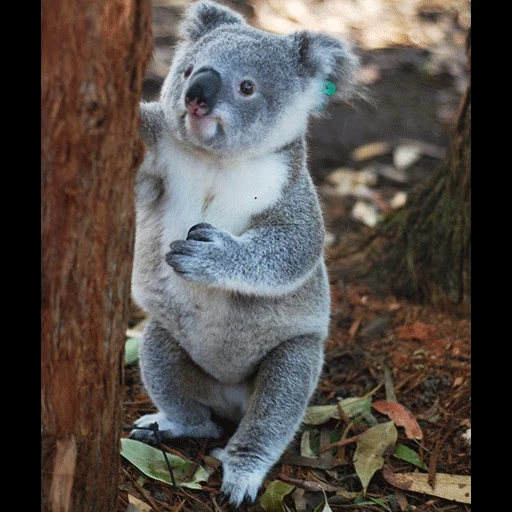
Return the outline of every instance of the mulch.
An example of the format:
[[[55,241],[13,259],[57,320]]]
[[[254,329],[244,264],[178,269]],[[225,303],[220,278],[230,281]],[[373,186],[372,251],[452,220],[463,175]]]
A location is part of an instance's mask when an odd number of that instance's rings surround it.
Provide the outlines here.
[[[399,428],[398,442],[415,450],[429,469],[429,479],[439,473],[471,475],[471,448],[462,435],[470,428],[471,406],[470,311],[458,308],[444,309],[413,303],[376,290],[362,277],[347,281],[355,258],[343,256],[342,244],[328,250],[332,300],[332,329],[327,345],[324,370],[311,405],[334,404],[340,399],[362,396],[377,388],[372,400],[386,400],[384,374],[390,375],[397,401],[412,412],[424,432],[422,441],[407,439],[403,428]],[[121,469],[119,511],[126,511],[129,494],[149,505],[154,511],[215,511],[230,510],[219,495],[222,472],[220,468],[215,471],[201,491],[173,488],[160,482],[140,478],[141,473],[123,458]],[[322,482],[326,489],[339,489],[347,493],[361,491],[361,485],[351,460],[356,446],[349,444],[339,449],[334,455],[344,457],[345,463],[334,468],[311,467],[296,455],[300,439],[299,433],[287,452],[266,478],[266,484],[278,478],[298,483],[299,494],[288,496],[284,502],[293,512],[299,496],[308,511],[324,500],[324,493],[313,490],[309,482]],[[367,494],[373,498],[395,496],[391,510],[440,511],[470,511],[472,506],[428,495],[399,490],[388,483],[379,470],[371,480]],[[142,386],[138,369],[135,363],[125,368],[124,424],[130,425],[141,415],[155,410]],[[226,423],[226,435],[221,441],[178,439],[166,445],[169,452],[201,464],[212,448],[226,442],[235,427]],[[386,510],[376,504],[355,505],[338,493],[326,492],[332,510]],[[315,433],[321,446],[329,444],[330,432],[347,430],[347,422],[342,419],[319,425]],[[405,472],[415,471],[413,465],[389,456],[385,461],[394,471]],[[349,437],[364,432],[368,424],[351,424]],[[262,511],[258,503],[249,506],[243,505],[239,510]],[[144,316],[134,307],[132,324]],[[390,420],[378,412],[374,416],[381,422]]]

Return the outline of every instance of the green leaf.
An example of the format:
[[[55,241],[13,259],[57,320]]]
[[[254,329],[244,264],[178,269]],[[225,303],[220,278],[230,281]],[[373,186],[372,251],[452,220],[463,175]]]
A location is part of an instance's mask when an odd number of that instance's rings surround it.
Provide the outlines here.
[[[361,397],[346,398],[340,402],[343,411],[351,418],[352,418],[364,412],[371,412],[371,408],[372,398],[371,396],[366,395]]]
[[[401,445],[397,445],[393,453],[394,456],[400,459],[410,463],[424,470],[428,471],[428,466],[423,462],[421,460],[417,452],[408,447],[404,445],[400,444]]]
[[[393,422],[388,422],[379,424],[370,428],[359,437],[354,455],[354,466],[357,474],[360,479],[365,493],[368,485],[375,472],[383,467],[384,461],[383,455],[392,450],[396,443],[397,437],[397,430]]]
[[[139,350],[141,339],[139,338],[127,338],[125,345],[125,364],[131,364],[138,360],[139,356]]]
[[[276,480],[271,482],[260,499],[260,506],[267,512],[286,512],[282,502],[285,496],[289,494],[294,490],[295,486],[279,480]]]
[[[366,497],[368,498],[361,497],[354,500],[354,504],[361,505],[371,505],[378,504],[384,509],[389,512],[392,512],[392,510],[389,506],[384,499],[378,498]]]
[[[309,407],[303,420],[303,423],[313,425],[318,425],[326,422],[330,419],[340,419],[337,403],[333,405],[315,406]],[[352,418],[363,412],[371,412],[371,396],[367,396],[361,397],[351,397],[338,402],[344,412],[348,417]]]
[[[166,483],[171,484],[171,479],[164,456],[161,451],[146,444],[132,439],[123,438],[121,441],[121,455],[128,460],[143,473],[149,477]],[[195,463],[167,453],[167,457],[171,466],[177,485],[193,489],[202,489],[198,482],[206,482],[209,476],[206,470],[199,465],[192,476],[186,479],[192,468],[195,467]]]

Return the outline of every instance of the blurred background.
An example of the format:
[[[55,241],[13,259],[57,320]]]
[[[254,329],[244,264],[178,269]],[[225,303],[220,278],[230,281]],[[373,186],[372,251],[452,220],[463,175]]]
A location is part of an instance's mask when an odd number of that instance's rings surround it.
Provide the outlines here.
[[[369,90],[371,101],[356,101],[350,105],[334,100],[327,109],[328,118],[313,119],[309,131],[311,170],[316,183],[323,185],[322,192],[327,196],[345,196],[350,204],[345,204],[353,217],[369,225],[375,224],[383,211],[402,204],[407,190],[430,174],[443,157],[449,140],[449,134],[468,78],[464,45],[471,21],[469,0],[219,0],[224,4],[243,14],[253,26],[273,32],[284,33],[301,29],[324,31],[349,41],[362,59],[359,81]],[[153,28],[155,43],[153,58],[147,70],[144,85],[144,100],[155,100],[171,63],[181,13],[190,2],[186,0],[153,0]]]

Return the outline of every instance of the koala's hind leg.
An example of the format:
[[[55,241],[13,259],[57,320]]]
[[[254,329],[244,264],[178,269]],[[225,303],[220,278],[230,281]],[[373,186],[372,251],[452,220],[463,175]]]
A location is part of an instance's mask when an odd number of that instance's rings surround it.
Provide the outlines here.
[[[157,413],[143,416],[134,423],[139,427],[147,427],[152,423],[157,422],[163,438],[184,437],[202,437],[219,438],[222,432],[222,428],[211,420],[211,410],[199,402],[215,384],[214,379],[195,364],[172,336],[153,319],[150,320],[144,332],[140,353],[140,363],[142,380],[153,402],[159,408]],[[155,443],[154,435],[151,431],[135,429],[130,434],[131,438],[149,443]]]
[[[237,430],[224,449],[211,453],[222,461],[223,473],[222,493],[228,495],[230,503],[238,507],[242,501],[254,501],[258,491],[267,472],[279,459],[296,432],[305,413],[310,398],[316,387],[323,363],[323,336],[305,335],[284,342],[267,355],[261,364],[255,378],[253,390],[249,400],[247,411]]]

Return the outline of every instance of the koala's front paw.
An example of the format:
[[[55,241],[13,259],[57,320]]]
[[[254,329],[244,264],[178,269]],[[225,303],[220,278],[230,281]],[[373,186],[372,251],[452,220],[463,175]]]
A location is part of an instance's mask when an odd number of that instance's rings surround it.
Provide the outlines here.
[[[157,422],[161,439],[165,441],[178,437],[210,438],[217,439],[221,437],[223,429],[210,419],[198,424],[188,425],[184,425],[169,419],[163,412],[158,412],[153,414],[148,414],[143,416],[135,422],[135,427],[145,427],[144,429],[140,428],[132,430],[129,436],[130,438],[152,445],[156,445],[157,441],[152,430],[146,430],[152,424]]]
[[[211,455],[221,460],[223,472],[221,493],[228,498],[230,504],[235,507],[239,507],[242,502],[250,503],[254,502],[268,469],[268,465],[263,463],[258,457],[252,456],[246,453],[230,454],[228,448],[212,451]]]
[[[170,243],[170,251],[166,255],[166,261],[179,275],[188,280],[210,284],[214,283],[224,276],[223,266],[236,244],[233,238],[228,232],[218,229],[207,223],[201,223],[190,228],[186,240],[178,240]]]

